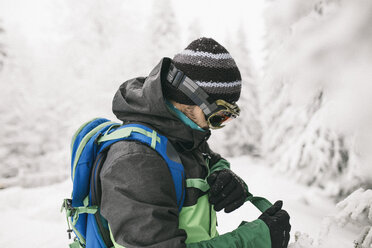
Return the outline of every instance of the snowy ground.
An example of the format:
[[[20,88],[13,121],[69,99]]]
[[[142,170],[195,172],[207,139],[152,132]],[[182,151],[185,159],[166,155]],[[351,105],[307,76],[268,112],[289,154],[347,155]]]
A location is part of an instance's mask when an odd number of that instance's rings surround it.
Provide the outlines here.
[[[64,215],[59,212],[62,200],[70,195],[71,184],[69,180],[65,182],[45,187],[33,188],[24,188],[16,187],[0,190],[0,247],[14,248],[19,247],[35,247],[40,248],[67,247],[68,241],[66,231],[67,227]],[[233,170],[244,178],[253,194],[260,196],[264,196],[273,202],[278,199],[284,200],[284,208],[291,214],[292,237],[296,231],[307,233],[316,240],[322,228],[322,221],[325,216],[330,215],[335,211],[335,204],[320,193],[301,185],[263,165],[262,161],[254,160],[247,157],[230,159]],[[249,221],[258,217],[259,213],[251,203],[247,203],[242,207],[229,215],[220,212],[218,221],[220,233],[228,232],[236,228],[243,219]],[[321,247],[334,248],[352,247],[352,242],[358,235],[355,228],[349,226],[344,229],[334,227],[327,238],[323,240]],[[295,240],[291,237],[291,243]]]

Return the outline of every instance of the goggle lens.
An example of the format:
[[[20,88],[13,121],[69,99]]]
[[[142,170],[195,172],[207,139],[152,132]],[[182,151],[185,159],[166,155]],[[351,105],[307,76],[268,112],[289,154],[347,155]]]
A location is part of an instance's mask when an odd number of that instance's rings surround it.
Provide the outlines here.
[[[218,128],[222,127],[222,124],[230,121],[236,118],[238,116],[227,110],[221,110],[215,113],[208,119],[210,124],[211,128]]]

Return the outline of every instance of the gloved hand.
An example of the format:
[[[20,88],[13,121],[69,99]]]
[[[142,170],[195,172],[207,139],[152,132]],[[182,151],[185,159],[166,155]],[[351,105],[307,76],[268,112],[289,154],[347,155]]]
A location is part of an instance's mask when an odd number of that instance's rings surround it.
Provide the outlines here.
[[[291,226],[289,222],[290,217],[286,211],[281,209],[283,203],[282,201],[278,201],[263,213],[259,217],[268,227],[270,231],[271,242],[272,244],[272,248],[287,248],[290,237]]]
[[[226,169],[222,169],[224,170],[217,171],[213,173],[208,177],[207,181],[210,186],[209,197],[209,202],[214,205],[215,211],[219,211],[223,209],[227,213],[231,212],[243,205],[248,195],[247,189],[244,184],[243,180],[230,170]]]

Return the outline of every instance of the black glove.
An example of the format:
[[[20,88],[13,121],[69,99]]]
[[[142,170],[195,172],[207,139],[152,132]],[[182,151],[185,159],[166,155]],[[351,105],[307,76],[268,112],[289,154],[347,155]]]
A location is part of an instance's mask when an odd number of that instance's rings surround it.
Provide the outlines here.
[[[209,197],[209,202],[214,205],[215,211],[220,211],[222,208],[227,213],[231,212],[243,205],[248,195],[248,193],[243,180],[230,170],[226,169],[222,169],[224,170],[217,171],[213,173],[208,177],[207,181],[210,186]]]
[[[261,215],[259,217],[268,227],[270,231],[271,242],[272,244],[272,248],[287,248],[290,237],[291,226],[289,222],[290,217],[286,211],[281,209],[283,202],[278,200],[275,204],[268,209]]]

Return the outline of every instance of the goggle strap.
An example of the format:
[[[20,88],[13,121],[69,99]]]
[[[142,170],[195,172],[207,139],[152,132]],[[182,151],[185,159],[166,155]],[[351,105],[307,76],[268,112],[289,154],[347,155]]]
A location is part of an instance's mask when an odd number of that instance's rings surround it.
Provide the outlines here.
[[[178,88],[183,78],[184,74],[183,72],[179,70],[171,64],[169,70],[167,77],[167,80],[173,87]]]
[[[205,115],[208,116],[215,111],[218,107],[214,101],[211,105],[208,101],[209,96],[205,92],[203,89],[192,80],[185,75],[182,71],[178,70],[175,66],[171,64],[167,77],[168,82],[174,87],[180,90],[186,95],[196,104],[200,107]]]

